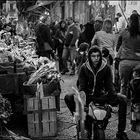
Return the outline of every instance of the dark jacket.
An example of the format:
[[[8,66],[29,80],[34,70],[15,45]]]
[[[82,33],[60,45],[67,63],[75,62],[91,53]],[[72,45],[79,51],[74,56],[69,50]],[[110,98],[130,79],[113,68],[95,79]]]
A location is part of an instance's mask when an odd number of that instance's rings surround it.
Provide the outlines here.
[[[54,45],[52,39],[50,31],[50,28],[46,25],[42,23],[40,23],[39,25],[38,23],[36,30],[36,34],[38,46],[38,50],[40,51],[44,51],[44,44],[45,42],[49,43],[49,44],[52,48],[53,49],[54,49]]]
[[[65,33],[66,35],[66,30],[57,29],[57,30],[54,37],[56,39],[61,39],[63,44],[64,44],[65,40],[65,35],[66,37]]]
[[[92,39],[93,38],[95,33],[94,28],[94,23],[91,23],[89,22],[84,25],[85,30],[84,31],[80,33],[78,44],[78,47],[81,43],[85,42],[89,44],[91,47],[91,43]]]
[[[112,74],[111,69],[107,64],[107,63],[106,59],[102,58],[100,67],[96,70],[92,67],[91,66],[90,61],[92,60],[88,60],[91,58],[89,56],[88,59],[81,67],[78,78],[78,85],[79,91],[84,91],[86,93],[87,103],[87,104],[96,98],[109,98],[113,97],[111,95],[115,94],[115,90],[113,86],[112,79]]]

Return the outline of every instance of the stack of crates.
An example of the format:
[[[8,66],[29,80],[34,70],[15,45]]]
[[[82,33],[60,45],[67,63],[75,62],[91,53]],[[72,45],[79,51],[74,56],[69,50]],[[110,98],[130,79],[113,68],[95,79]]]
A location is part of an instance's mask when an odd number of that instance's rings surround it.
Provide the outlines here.
[[[30,98],[27,99],[27,112],[28,130],[28,135],[33,138],[42,138],[56,136],[57,134],[57,112],[56,105],[55,96],[48,96],[46,97],[40,98],[36,97]]]

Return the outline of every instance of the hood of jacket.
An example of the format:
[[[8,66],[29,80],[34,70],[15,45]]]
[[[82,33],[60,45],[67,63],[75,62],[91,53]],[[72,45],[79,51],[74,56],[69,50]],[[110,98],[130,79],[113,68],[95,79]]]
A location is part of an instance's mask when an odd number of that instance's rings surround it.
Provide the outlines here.
[[[96,72],[92,70],[94,69],[94,67],[92,63],[91,56],[92,53],[95,52],[99,52],[100,56],[99,62],[96,68],[97,69],[96,73],[97,72],[104,68],[107,64],[107,60],[106,59],[102,57],[102,54],[100,48],[98,46],[94,45],[95,46],[91,47],[88,53],[88,58],[86,62],[86,65],[89,70],[93,72]]]

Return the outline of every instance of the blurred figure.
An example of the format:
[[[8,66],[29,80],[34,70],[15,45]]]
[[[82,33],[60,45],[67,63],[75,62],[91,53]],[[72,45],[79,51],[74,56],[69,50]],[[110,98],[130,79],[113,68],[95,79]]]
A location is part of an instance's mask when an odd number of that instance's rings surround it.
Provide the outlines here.
[[[139,24],[140,26],[139,15],[137,14],[132,14],[130,17],[130,23],[129,28],[124,30],[120,35],[118,40],[119,44],[119,45],[116,46],[119,47],[115,49],[117,50],[118,48],[117,60],[119,61],[119,72],[121,83],[121,94],[129,96],[128,95],[128,85],[133,68],[140,63],[140,51],[139,47],[140,43],[140,31]]]
[[[55,39],[55,46],[57,47],[55,47],[57,51],[57,55],[59,60],[59,71],[62,72],[63,68],[62,55],[65,41],[66,37],[66,30],[67,30],[66,26],[67,28],[66,23],[63,19],[61,22],[60,20],[59,26],[56,32],[54,37]]]
[[[101,30],[102,29],[103,21],[102,17],[98,16],[96,17],[95,17],[94,30],[96,32]]]
[[[68,20],[68,28],[66,36],[65,46],[63,50],[63,57],[62,55],[64,69],[63,70],[61,73],[62,74],[64,74],[70,70],[68,70],[67,61],[70,56],[70,65],[71,69],[70,67],[71,70],[70,75],[74,75],[75,73],[75,62],[74,62],[76,55],[76,44],[75,46],[76,41],[78,38],[79,31],[78,30],[74,22],[72,17],[69,17]]]
[[[94,26],[94,19],[92,19],[90,20],[92,21],[88,22],[83,26],[82,31],[79,36],[78,44],[78,48],[79,47],[81,43],[85,42],[89,44],[90,48],[91,46],[91,41],[95,33]]]
[[[42,22],[38,24],[36,28],[35,35],[36,33],[36,38],[38,45],[37,50],[37,54],[40,56],[48,57],[50,60],[52,56],[53,59],[54,57],[53,51],[54,47],[54,46],[51,35],[49,25],[48,25],[50,22],[50,17],[46,17],[41,21]]]
[[[93,39],[92,40],[92,45],[98,45],[102,51],[103,47],[104,47],[109,50],[109,53],[114,60],[115,54],[114,55],[115,40],[115,35],[113,35],[112,30],[113,25],[112,27],[112,21],[109,19],[105,19],[103,23],[102,29],[101,31],[97,31],[95,34]]]
[[[127,25],[125,19],[122,15],[121,13],[117,13],[118,20],[118,24],[117,29],[118,27],[118,32],[119,32],[123,31],[126,27]]]
[[[77,52],[76,59],[75,58],[77,69],[77,73],[79,73],[79,71],[83,63],[85,63],[87,59],[87,55],[89,47],[89,44],[84,42],[85,43],[81,43]]]

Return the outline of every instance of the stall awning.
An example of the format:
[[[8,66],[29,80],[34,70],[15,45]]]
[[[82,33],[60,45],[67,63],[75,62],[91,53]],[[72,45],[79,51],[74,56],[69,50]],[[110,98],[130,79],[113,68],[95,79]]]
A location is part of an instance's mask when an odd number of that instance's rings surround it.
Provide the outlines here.
[[[43,7],[45,10],[49,11],[49,9],[45,7],[44,6],[48,5],[54,2],[55,1],[42,1],[44,2],[37,3],[37,4],[30,7],[25,11],[29,11],[27,12],[37,10]]]

